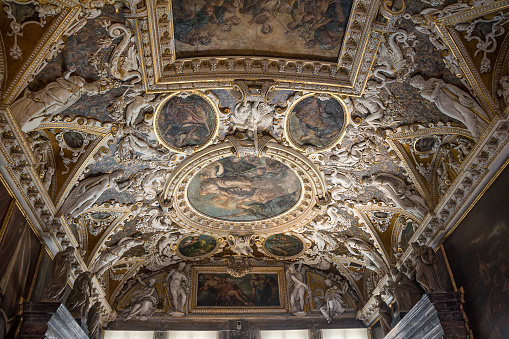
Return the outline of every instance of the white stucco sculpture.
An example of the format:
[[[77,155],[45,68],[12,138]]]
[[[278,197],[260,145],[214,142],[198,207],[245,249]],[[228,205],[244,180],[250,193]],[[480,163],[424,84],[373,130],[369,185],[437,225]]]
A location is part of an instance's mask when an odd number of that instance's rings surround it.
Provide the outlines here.
[[[187,299],[187,296],[190,291],[190,284],[187,275],[184,270],[186,265],[185,261],[178,264],[178,268],[175,268],[170,271],[166,278],[166,282],[168,285],[172,298],[172,305],[174,309],[171,313],[172,316],[181,316],[185,315],[185,307]]]
[[[130,237],[126,237],[121,240],[115,245],[111,247],[108,247],[101,253],[90,267],[91,272],[98,277],[102,275],[122,257],[125,252],[132,248],[143,244],[143,240]]]
[[[328,323],[331,322],[333,317],[341,314],[346,311],[346,306],[341,297],[347,292],[348,288],[348,284],[345,282],[342,283],[340,288],[329,279],[325,279],[325,283],[328,287],[325,292],[323,296],[314,296],[315,303],[321,303],[320,310],[323,315]]]
[[[134,292],[132,301],[131,302],[131,306],[129,310],[126,314],[126,321],[132,318],[136,318],[143,321],[149,317],[153,315],[159,302],[159,297],[155,285],[156,281],[157,280],[153,278],[149,279],[148,283],[143,282],[138,276],[138,281],[143,287],[138,290]]]
[[[65,216],[75,218],[81,214],[87,209],[93,205],[105,191],[112,188],[122,192],[129,185],[122,185],[121,188],[117,182],[123,175],[123,170],[116,170],[111,173],[87,178],[81,181],[78,186],[73,189],[72,190],[60,208],[59,213]]]
[[[445,83],[442,79],[432,78],[425,80],[421,75],[415,75],[410,82],[411,85],[419,90],[422,97],[435,104],[440,111],[444,114],[463,123],[472,134],[475,140],[478,140],[488,124],[481,116],[487,116],[483,109],[470,95],[453,85]]]
[[[306,298],[306,294],[311,291],[309,287],[305,284],[304,274],[303,271],[302,262],[300,262],[296,268],[296,263],[290,264],[286,272],[287,282],[289,284],[290,296],[290,306],[294,315],[305,315],[304,307]]]
[[[367,268],[379,273],[389,273],[389,269],[387,265],[383,259],[378,253],[376,249],[372,245],[361,239],[354,237],[344,237],[343,242],[346,247],[352,254],[357,255],[363,257],[365,265]]]

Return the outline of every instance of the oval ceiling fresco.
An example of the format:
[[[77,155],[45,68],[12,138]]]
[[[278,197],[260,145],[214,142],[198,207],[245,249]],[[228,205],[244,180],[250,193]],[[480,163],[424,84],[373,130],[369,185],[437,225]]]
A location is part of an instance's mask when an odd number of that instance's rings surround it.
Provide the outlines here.
[[[304,249],[304,243],[298,236],[289,234],[283,234],[281,233],[272,235],[267,238],[264,243],[264,249],[271,255],[278,257],[294,257],[300,255]]]
[[[347,125],[345,110],[339,99],[331,96],[316,96],[310,95],[304,97],[298,101],[290,108],[285,127],[285,133],[292,146],[298,149],[303,150],[309,146],[313,146],[321,150],[329,149],[338,143],[342,136]]]
[[[178,252],[181,256],[191,258],[195,258],[204,256],[212,253],[216,249],[217,245],[216,239],[208,235],[200,234],[202,235],[193,235],[185,237],[178,243]]]
[[[252,156],[238,157],[232,156],[214,162],[205,167],[192,178],[187,191],[188,199],[192,206],[201,213],[213,218],[232,221],[247,221],[268,219],[287,211],[298,203],[302,190],[300,181],[296,174],[285,165],[278,161],[268,158]]]
[[[204,148],[210,143],[216,134],[218,129],[218,115],[213,104],[208,97],[197,93],[187,94],[185,95],[174,95],[169,97],[162,102],[157,109],[154,119],[154,129],[159,140],[164,146],[175,152],[185,152],[186,148],[192,147],[195,152]]]

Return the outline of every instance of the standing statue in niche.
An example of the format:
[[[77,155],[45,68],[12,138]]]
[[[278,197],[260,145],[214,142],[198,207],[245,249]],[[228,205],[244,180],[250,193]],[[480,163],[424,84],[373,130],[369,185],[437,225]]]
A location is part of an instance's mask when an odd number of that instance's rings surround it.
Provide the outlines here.
[[[45,88],[37,92],[32,92],[26,89],[22,97],[15,101],[10,107],[13,115],[24,132],[28,132],[35,129],[41,124],[44,119],[55,115],[63,111],[72,105],[80,99],[82,95],[92,96],[105,93],[110,89],[119,84],[112,84],[103,79],[88,83],[81,76],[71,75],[75,72],[75,68],[71,68],[70,70],[64,73],[63,77],[57,79],[53,82],[48,84]]]
[[[379,316],[380,322],[384,336],[388,334],[391,330],[392,329],[391,324],[393,320],[392,314],[390,308],[380,295],[376,295],[374,299],[378,302],[377,306],[379,311]]]
[[[90,297],[92,289],[92,273],[88,271],[81,273],[76,279],[72,290],[66,301],[66,307],[71,313],[82,316],[85,316],[85,312],[88,310],[90,302]]]
[[[113,188],[120,192],[124,190],[129,186],[130,182],[128,181],[122,184],[117,182],[123,175],[123,170],[116,170],[111,173],[87,178],[81,181],[77,187],[74,187],[60,208],[59,213],[65,216],[67,215],[72,218],[76,218],[95,203],[106,190]]]
[[[125,252],[132,248],[143,244],[143,241],[140,239],[130,237],[126,237],[119,241],[117,245],[107,248],[99,256],[94,263],[90,267],[91,272],[98,277],[101,276],[111,267],[123,256]]]
[[[289,265],[286,273],[287,281],[289,285],[290,293],[290,304],[294,315],[305,315],[304,309],[305,299],[307,293],[311,292],[310,288],[304,283],[304,275],[302,266],[302,262],[300,262],[297,268],[294,264]]]
[[[372,245],[361,239],[354,237],[346,238],[346,236],[343,240],[344,244],[351,253],[363,257],[366,268],[370,269],[380,274],[388,273],[389,271],[387,265],[381,256],[378,254],[376,249]]]
[[[166,282],[168,285],[171,293],[172,299],[172,305],[174,309],[171,313],[172,316],[185,316],[185,307],[187,299],[187,296],[190,291],[190,287],[189,280],[185,271],[184,271],[186,264],[185,262],[180,262],[177,269],[172,269],[169,273],[166,278]]]
[[[155,285],[156,279],[153,278],[149,279],[148,283],[144,283],[138,276],[138,280],[143,287],[140,289],[134,292],[132,301],[131,302],[131,307],[127,313],[125,320],[128,320],[134,317],[139,319],[143,321],[152,316],[156,309],[159,299]]]
[[[389,280],[389,290],[391,294],[395,299],[398,305],[398,310],[402,312],[408,312],[419,300],[421,296],[421,292],[418,286],[411,280],[402,272],[395,266],[391,266],[391,272],[393,280]]]
[[[60,302],[64,296],[71,267],[71,262],[73,258],[74,248],[69,246],[64,250],[57,253],[53,261],[53,266],[52,277],[50,281],[46,287],[44,291],[43,300],[46,300],[54,302]]]
[[[89,338],[92,339],[99,339],[100,337],[99,325],[100,321],[100,311],[101,303],[99,302],[95,302],[91,307],[88,313],[87,320],[87,326],[89,333]]]
[[[389,173],[377,173],[379,174],[372,175],[371,178],[365,178],[364,183],[375,187],[384,193],[386,197],[392,201],[398,208],[412,213],[422,220],[428,211],[428,208],[424,200],[411,186],[406,184],[404,180],[397,177]]]
[[[341,287],[336,286],[330,279],[326,279],[325,283],[328,287],[325,292],[324,296],[318,296],[314,297],[314,302],[318,304],[321,303],[320,310],[323,315],[328,323],[330,323],[333,317],[341,314],[346,311],[346,306],[342,300],[342,296],[347,292],[348,288],[348,284],[346,282],[342,282]]]
[[[445,292],[444,284],[440,278],[438,270],[436,254],[431,247],[424,245],[420,245],[416,242],[412,242],[413,257],[416,267],[416,279],[426,293]]]
[[[472,134],[475,140],[478,140],[481,135],[486,128],[488,124],[481,116],[487,116],[482,108],[470,95],[453,85],[445,83],[442,79],[432,78],[425,80],[421,75],[416,75],[410,80],[410,85],[420,90],[420,95],[425,99],[434,103],[441,112],[446,115],[463,123]]]

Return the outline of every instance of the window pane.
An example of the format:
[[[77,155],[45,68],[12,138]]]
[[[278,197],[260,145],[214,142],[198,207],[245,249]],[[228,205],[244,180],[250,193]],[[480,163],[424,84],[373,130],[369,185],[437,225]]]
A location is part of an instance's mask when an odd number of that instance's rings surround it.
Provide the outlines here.
[[[322,338],[325,339],[368,339],[368,330],[364,328],[360,329],[322,329]]]
[[[168,331],[168,339],[216,339],[217,337],[217,331]]]
[[[264,330],[260,331],[260,339],[308,339],[308,335],[309,331],[307,330],[273,330],[271,331],[267,330]]]
[[[154,335],[154,331],[116,331],[106,330],[104,333],[104,339],[153,339]]]

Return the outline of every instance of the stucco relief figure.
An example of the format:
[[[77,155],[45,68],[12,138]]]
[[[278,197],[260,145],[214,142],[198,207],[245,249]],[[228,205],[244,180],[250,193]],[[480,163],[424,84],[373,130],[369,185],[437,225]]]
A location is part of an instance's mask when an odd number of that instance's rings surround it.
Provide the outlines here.
[[[65,305],[69,312],[83,316],[85,316],[85,312],[88,310],[90,302],[90,297],[92,289],[92,273],[88,271],[81,273],[76,279],[74,283],[73,289],[68,297]]]
[[[479,116],[487,116],[482,108],[470,95],[453,85],[445,83],[442,79],[432,78],[425,80],[421,75],[416,75],[411,79],[410,84],[419,90],[422,97],[435,104],[440,111],[444,114],[463,123],[472,134],[475,140],[478,140],[487,126],[487,123]]]
[[[133,317],[143,321],[149,317],[153,315],[159,302],[159,297],[155,285],[156,281],[157,280],[153,278],[149,279],[148,283],[143,282],[138,276],[138,281],[143,287],[138,290],[134,292],[132,301],[131,302],[131,306],[129,310],[126,314],[126,320],[133,318]]]
[[[99,339],[100,335],[99,326],[101,313],[100,312],[101,303],[99,302],[95,302],[91,307],[88,313],[87,318],[87,326],[89,333],[89,338],[92,339]]]
[[[387,335],[391,330],[392,329],[391,324],[393,320],[393,319],[390,307],[387,304],[381,297],[380,295],[376,295],[375,298],[379,312],[380,320],[380,322],[384,335]]]
[[[304,306],[307,293],[311,292],[311,289],[305,284],[304,279],[304,274],[302,265],[301,261],[297,267],[296,267],[295,263],[290,265],[289,266],[286,273],[287,281],[289,285],[290,293],[290,305],[294,315],[305,315]]]
[[[48,300],[56,302],[60,302],[64,296],[68,278],[70,273],[71,266],[71,262],[73,258],[74,248],[72,247],[67,247],[66,249],[57,253],[53,261],[54,265],[53,266],[52,277],[46,288],[44,292],[43,300]]]
[[[37,92],[32,92],[27,89],[22,97],[15,101],[11,106],[11,111],[23,131],[26,132],[33,130],[38,127],[45,118],[55,115],[63,111],[72,105],[80,99],[82,95],[92,96],[106,93],[112,86],[103,79],[87,83],[83,77],[72,75],[76,68],[73,68],[65,73],[63,77],[57,79],[53,82],[48,84],[45,88]]]
[[[326,279],[325,283],[328,287],[325,292],[324,296],[318,296],[314,297],[315,303],[322,303],[320,310],[323,315],[329,324],[332,320],[332,318],[345,312],[346,310],[346,306],[341,297],[347,292],[348,288],[348,284],[345,282],[342,283],[341,287],[336,286],[330,279]]]
[[[404,180],[388,173],[378,173],[369,178],[365,178],[364,181],[366,185],[371,185],[377,188],[384,193],[386,197],[392,201],[398,208],[412,213],[422,219],[428,211],[428,208],[424,200],[416,191],[411,188],[411,186],[406,184]]]
[[[126,237],[119,241],[117,245],[107,248],[99,256],[96,260],[90,267],[91,272],[98,277],[102,275],[111,267],[123,256],[125,252],[132,248],[143,244],[143,240],[130,237]]]
[[[370,269],[376,272],[381,274],[389,272],[387,265],[384,260],[377,252],[376,248],[370,244],[363,240],[355,237],[348,238],[343,238],[344,244],[351,253],[355,255],[363,257],[366,268]]]
[[[168,285],[172,298],[172,306],[174,309],[171,313],[172,316],[181,316],[185,315],[185,307],[187,299],[187,296],[190,291],[190,285],[189,280],[185,271],[184,271],[186,264],[185,262],[180,262],[177,269],[172,269],[169,273],[166,278],[166,282]]]
[[[376,149],[376,144],[372,140],[368,139],[358,142],[354,144],[349,147],[343,147],[334,152],[330,157],[332,163],[342,166],[353,166],[357,164],[369,149]]]
[[[376,128],[380,126],[382,122],[383,111],[387,109],[380,97],[379,90],[373,80],[368,82],[363,96],[353,99],[356,110],[360,112],[364,116],[363,120],[369,127]]]
[[[228,235],[227,239],[226,240],[230,246],[230,250],[231,250],[240,256],[248,256],[252,255],[253,251],[253,248],[251,247],[254,243],[250,236],[240,235]]]
[[[134,99],[128,103],[126,107],[125,118],[126,124],[129,126],[133,126],[140,113],[144,110],[151,107],[155,109],[155,108],[162,100],[162,96],[158,96],[155,94],[148,93],[143,95],[138,95],[141,93],[137,91],[133,93]]]
[[[437,260],[435,253],[431,247],[424,245],[420,245],[416,242],[411,242],[412,249],[412,253],[415,264],[416,272],[416,280],[427,293],[441,292],[445,292],[445,287],[439,275]]]
[[[389,284],[388,287],[391,294],[395,299],[398,305],[398,310],[404,312],[408,312],[419,300],[421,296],[421,292],[418,286],[411,280],[402,272],[395,266],[391,266],[391,272],[393,280],[389,280]]]
[[[232,122],[231,127],[232,132],[238,131],[247,131],[248,137],[253,139],[256,133],[267,130],[273,123],[273,117],[272,112],[274,111],[275,105],[266,103],[262,101],[244,101],[236,104],[235,106],[235,110],[231,117]]]
[[[73,189],[65,200],[60,209],[59,213],[67,217],[67,215],[71,218],[76,218],[84,212],[95,203],[106,190],[113,188],[120,192],[128,187],[129,182],[120,185],[117,181],[123,176],[123,170],[116,170],[111,173],[87,178],[81,181],[78,186]]]

